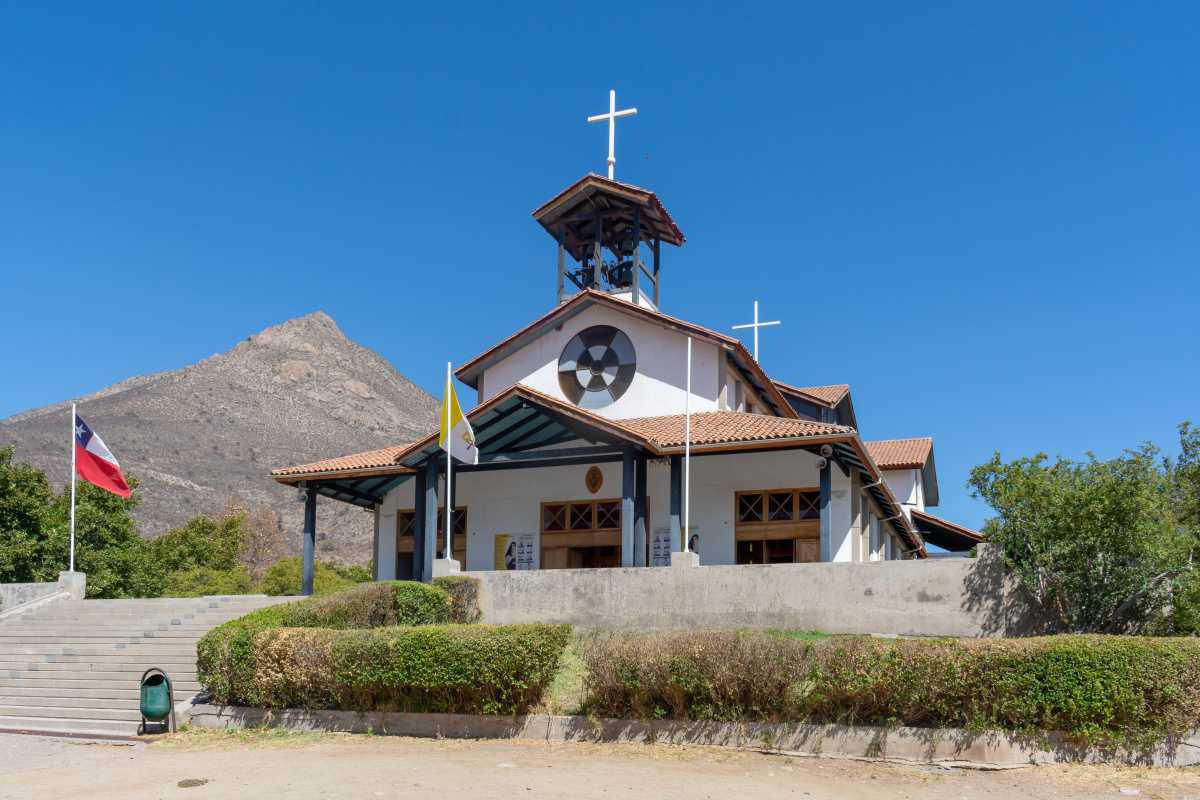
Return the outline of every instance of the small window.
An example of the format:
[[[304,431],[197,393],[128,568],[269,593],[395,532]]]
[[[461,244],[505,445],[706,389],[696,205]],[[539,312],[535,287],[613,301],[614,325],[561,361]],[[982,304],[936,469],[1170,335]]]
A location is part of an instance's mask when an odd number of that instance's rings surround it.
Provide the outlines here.
[[[542,527],[544,531],[551,532],[559,532],[566,529],[567,504],[545,504],[543,507],[543,522]]]
[[[593,505],[589,503],[581,503],[577,504],[571,504],[569,516],[571,530],[591,530],[593,527]]]
[[[799,492],[797,496],[799,514],[798,519],[820,519],[820,494],[818,490],[814,492]]]
[[[773,522],[782,521],[790,521],[794,519],[794,501],[795,495],[791,492],[772,492],[767,494],[768,520]]]
[[[596,529],[619,529],[621,526],[621,506],[620,502],[598,502],[596,505]]]
[[[761,522],[763,518],[762,509],[762,496],[758,493],[747,493],[738,495],[738,522],[745,523]]]
[[[415,513],[411,511],[400,511],[397,515],[397,536],[412,536],[414,532]]]

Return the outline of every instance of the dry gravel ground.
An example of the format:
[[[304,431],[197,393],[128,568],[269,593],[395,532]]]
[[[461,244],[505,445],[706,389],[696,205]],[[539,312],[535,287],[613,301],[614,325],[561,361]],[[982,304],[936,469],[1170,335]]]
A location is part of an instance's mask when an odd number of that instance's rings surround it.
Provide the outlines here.
[[[0,798],[257,798],[559,798],[577,799],[614,797],[767,799],[776,797],[848,800],[863,798],[918,798],[926,800],[985,798],[1016,800],[1137,797],[1200,800],[1200,770],[1153,770],[1101,767],[1052,767],[989,772],[783,756],[705,748],[631,745],[550,744],[504,741],[444,741],[328,734],[217,733],[194,730],[146,744],[115,745],[0,734]]]

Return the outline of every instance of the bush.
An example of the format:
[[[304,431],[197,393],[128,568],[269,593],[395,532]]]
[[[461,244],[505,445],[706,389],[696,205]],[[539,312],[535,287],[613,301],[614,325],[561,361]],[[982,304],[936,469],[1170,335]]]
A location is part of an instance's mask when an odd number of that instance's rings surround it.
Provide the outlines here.
[[[479,583],[477,579],[465,576],[445,576],[433,579],[433,585],[439,587],[449,595],[450,605],[450,620],[455,623],[468,624],[478,622],[482,615],[478,603]]]
[[[302,560],[299,556],[281,559],[267,569],[257,586],[257,591],[274,596],[284,596],[299,595],[301,591]],[[362,567],[349,567],[328,562],[316,561],[314,568],[314,594],[319,595],[329,594],[369,580],[370,576]]]
[[[280,708],[298,707],[421,712],[504,714],[523,713],[538,702],[557,670],[560,656],[570,636],[569,627],[545,625],[487,626],[448,625],[351,630],[268,628],[240,638],[238,651],[222,661],[223,671],[215,676],[202,665],[203,679],[217,702]]]
[[[840,637],[809,641],[745,632],[702,631],[666,634],[592,634],[581,641],[588,711],[602,716],[740,721],[782,721],[1013,730],[1028,733],[1059,731],[1084,744],[1140,744],[1189,732],[1200,724],[1200,641],[1193,639],[1153,639],[1132,637],[1068,636],[1010,640],[882,640],[863,637]]]
[[[244,594],[250,592],[252,583],[249,573],[245,567],[240,564],[224,570],[200,566],[169,573],[166,578],[163,596],[172,597],[196,597],[210,595]]]
[[[405,581],[361,584],[333,594],[283,606],[281,625],[288,627],[302,627],[340,629],[355,629],[402,625],[444,624],[451,620],[450,598],[442,589],[421,583]]]

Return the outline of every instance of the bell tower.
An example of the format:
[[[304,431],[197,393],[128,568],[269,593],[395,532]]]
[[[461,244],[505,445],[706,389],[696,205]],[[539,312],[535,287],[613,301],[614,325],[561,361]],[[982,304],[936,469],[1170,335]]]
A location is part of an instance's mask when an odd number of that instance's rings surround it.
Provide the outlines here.
[[[563,302],[576,292],[591,289],[607,292],[638,305],[659,309],[661,298],[662,244],[681,246],[686,239],[654,192],[589,173],[533,212],[533,217],[557,242],[556,284],[558,302]]]

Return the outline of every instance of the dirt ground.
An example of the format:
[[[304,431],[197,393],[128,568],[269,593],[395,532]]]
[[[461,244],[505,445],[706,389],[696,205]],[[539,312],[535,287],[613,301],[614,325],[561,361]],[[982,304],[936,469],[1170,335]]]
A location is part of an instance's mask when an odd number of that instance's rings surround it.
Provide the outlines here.
[[[990,772],[784,756],[710,748],[633,745],[552,744],[505,741],[454,741],[326,734],[218,733],[193,730],[145,744],[102,744],[32,736],[0,735],[0,798],[259,798],[516,798],[612,798],[617,797],[766,799],[779,797],[842,800],[884,798],[1028,800],[1137,797],[1200,800],[1200,770],[1159,770],[1101,767],[1046,767]]]

